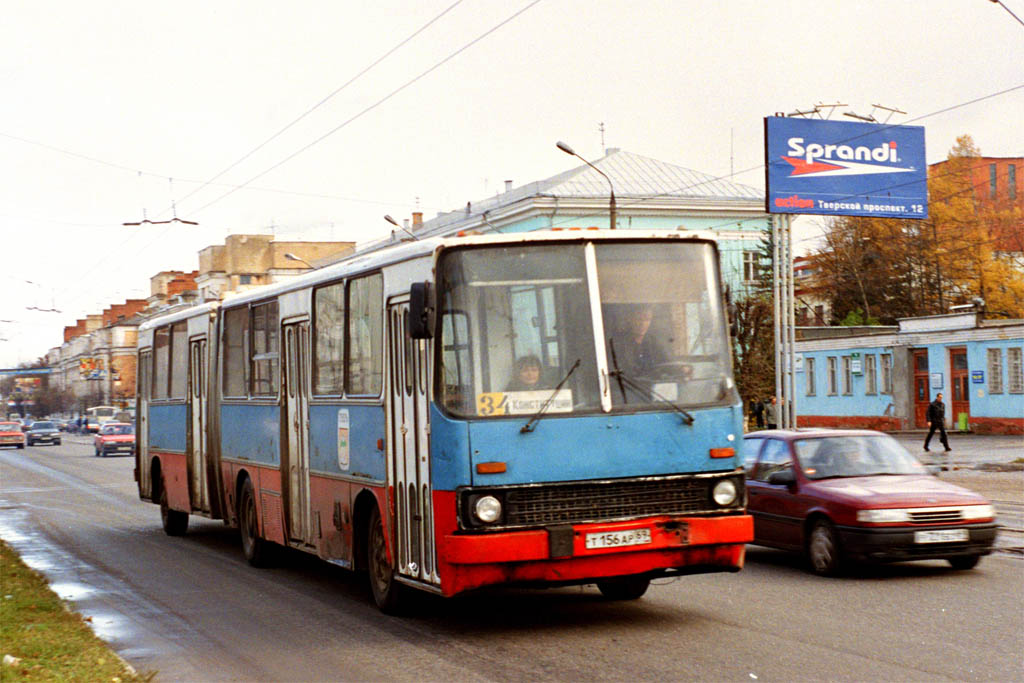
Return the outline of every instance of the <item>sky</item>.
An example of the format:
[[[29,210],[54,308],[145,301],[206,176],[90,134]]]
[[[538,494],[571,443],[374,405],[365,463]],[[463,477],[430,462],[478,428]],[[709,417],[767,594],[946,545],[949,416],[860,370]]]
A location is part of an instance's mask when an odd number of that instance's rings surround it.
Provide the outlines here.
[[[35,360],[63,342],[63,328],[124,299],[149,297],[150,278],[159,271],[197,269],[198,251],[236,233],[272,234],[278,239],[368,241],[390,233],[384,214],[404,219],[419,209],[426,219],[498,193],[510,179],[516,187],[580,165],[554,147],[562,139],[591,161],[614,147],[763,189],[763,116],[833,103],[848,105],[835,111],[870,115],[875,104],[903,110],[888,122],[925,126],[928,163],[943,160],[959,135],[970,134],[986,156],[1024,156],[1024,24],[1024,0],[771,0],[631,0],[449,0],[141,2],[20,0],[6,4],[0,30],[0,255],[0,368]],[[824,228],[822,219],[800,219],[794,250],[806,252]],[[176,217],[200,224],[124,226],[125,222]]]

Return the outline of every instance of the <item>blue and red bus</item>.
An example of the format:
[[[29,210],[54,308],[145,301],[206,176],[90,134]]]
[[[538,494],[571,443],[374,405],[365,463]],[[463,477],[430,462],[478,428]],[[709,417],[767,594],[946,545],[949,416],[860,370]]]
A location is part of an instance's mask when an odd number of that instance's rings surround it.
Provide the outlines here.
[[[141,498],[160,504],[164,530],[172,536],[186,533],[189,514],[221,519],[239,529],[244,555],[256,567],[266,563],[274,544],[299,549],[346,568],[367,571],[374,599],[383,611],[399,611],[410,588],[450,596],[483,586],[595,584],[610,599],[637,599],[657,576],[741,570],[752,527],[736,445],[742,437],[742,405],[735,387],[717,248],[713,241],[693,234],[629,231],[546,231],[517,234],[422,239],[366,252],[290,280],[147,321],[140,328],[138,347],[138,441],[136,473]]]

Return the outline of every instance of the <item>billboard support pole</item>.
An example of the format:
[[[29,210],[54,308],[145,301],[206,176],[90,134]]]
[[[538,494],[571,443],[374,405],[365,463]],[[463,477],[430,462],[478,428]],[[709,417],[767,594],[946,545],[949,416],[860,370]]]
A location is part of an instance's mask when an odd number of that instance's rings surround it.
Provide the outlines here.
[[[780,272],[781,268],[780,229],[781,216],[771,215],[769,219],[771,224],[773,253],[772,258],[773,278],[773,321],[775,376],[776,415],[778,415],[782,390],[782,361],[783,327],[781,323],[782,318],[780,314],[781,306],[781,287]]]
[[[779,428],[791,428],[796,426],[795,386],[795,304],[793,270],[792,234],[791,227],[793,215],[789,214],[778,214],[771,217],[773,245],[773,287],[775,358],[775,387],[777,423]]]

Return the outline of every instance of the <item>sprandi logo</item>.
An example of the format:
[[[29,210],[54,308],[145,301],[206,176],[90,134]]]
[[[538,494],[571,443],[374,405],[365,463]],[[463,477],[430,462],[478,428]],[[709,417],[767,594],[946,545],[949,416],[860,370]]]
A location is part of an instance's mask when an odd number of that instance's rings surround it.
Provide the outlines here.
[[[801,137],[788,138],[788,154],[780,157],[792,166],[789,176],[814,176],[865,175],[869,174],[911,172],[915,169],[889,165],[899,163],[898,148],[896,141],[883,142],[874,147],[836,144],[805,143],[805,139]]]

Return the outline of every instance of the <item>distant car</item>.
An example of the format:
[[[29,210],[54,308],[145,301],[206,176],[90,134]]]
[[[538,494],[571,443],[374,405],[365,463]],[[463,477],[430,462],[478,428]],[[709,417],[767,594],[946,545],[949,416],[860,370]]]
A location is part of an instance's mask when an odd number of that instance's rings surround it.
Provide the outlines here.
[[[47,443],[53,445],[61,445],[61,434],[55,423],[51,421],[37,421],[32,423],[25,435],[28,447],[42,443]]]
[[[109,422],[102,426],[94,438],[95,456],[104,457],[110,454],[124,454],[129,455],[134,453],[135,445],[135,431],[133,426],[127,423]]]
[[[5,421],[0,423],[0,446],[15,446],[20,449],[25,448],[25,436],[21,429],[21,423],[14,421]]]
[[[945,559],[956,569],[971,569],[991,551],[996,535],[995,509],[987,499],[971,491],[940,480],[889,435],[866,430],[768,430],[745,435],[742,449],[747,476],[748,509],[754,518],[754,544],[803,552],[811,570],[820,575],[837,575],[848,561],[885,562],[926,559]]]
[[[82,428],[82,433],[89,433],[96,434],[101,431],[101,425],[98,419],[93,417],[88,417]]]

